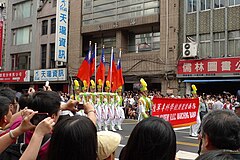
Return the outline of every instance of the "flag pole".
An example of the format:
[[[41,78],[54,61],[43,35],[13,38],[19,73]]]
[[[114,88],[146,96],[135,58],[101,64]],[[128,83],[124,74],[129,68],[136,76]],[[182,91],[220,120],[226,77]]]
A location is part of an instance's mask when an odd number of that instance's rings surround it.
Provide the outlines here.
[[[97,57],[96,59],[97,51],[97,43],[95,43],[95,65],[94,63],[95,67],[94,65],[95,69],[95,84],[97,84],[96,75],[96,67]],[[96,91],[97,87],[95,86],[95,93],[97,90]]]
[[[111,65],[110,70],[110,92],[112,88],[112,69],[113,65],[112,67],[113,55],[113,46],[111,50],[111,54],[110,67]]]
[[[121,60],[121,57],[122,49],[120,48],[119,57]]]
[[[120,47],[119,56],[118,63],[121,63],[121,59],[122,49]],[[118,64],[116,65],[120,65],[122,64]],[[119,76],[119,75],[118,74],[118,76]]]
[[[89,46],[88,59],[88,63],[91,58],[91,41],[89,41]],[[90,84],[88,84],[87,88],[87,92],[89,92],[89,88]],[[88,64],[89,70],[89,72],[91,72],[90,64],[89,66]],[[89,74],[90,74],[91,73],[89,73]],[[89,78],[90,80],[90,77]]]
[[[102,88],[102,92],[103,92],[105,80],[105,72],[104,75],[104,79],[101,81],[103,81]],[[103,53],[105,46],[103,44],[102,51]],[[104,65],[105,65],[105,64],[104,63]],[[105,69],[104,68],[104,70],[105,70]]]

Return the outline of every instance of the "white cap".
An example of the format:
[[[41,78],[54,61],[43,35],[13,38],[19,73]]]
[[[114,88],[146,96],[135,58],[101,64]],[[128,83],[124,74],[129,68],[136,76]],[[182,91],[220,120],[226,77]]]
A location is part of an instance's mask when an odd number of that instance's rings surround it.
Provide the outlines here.
[[[97,132],[98,144],[98,156],[99,160],[103,160],[109,157],[117,148],[120,143],[121,139],[121,135],[120,134],[109,131],[100,131],[102,132]]]

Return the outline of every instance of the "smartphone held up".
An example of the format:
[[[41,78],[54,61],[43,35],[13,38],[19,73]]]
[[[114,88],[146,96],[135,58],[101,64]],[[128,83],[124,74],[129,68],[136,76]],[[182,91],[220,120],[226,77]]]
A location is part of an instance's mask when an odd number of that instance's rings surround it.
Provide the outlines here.
[[[48,113],[37,113],[31,118],[30,122],[34,125],[37,125],[43,120],[48,117]]]
[[[77,109],[79,110],[83,110],[84,108],[83,102],[82,104],[81,102],[77,104]]]

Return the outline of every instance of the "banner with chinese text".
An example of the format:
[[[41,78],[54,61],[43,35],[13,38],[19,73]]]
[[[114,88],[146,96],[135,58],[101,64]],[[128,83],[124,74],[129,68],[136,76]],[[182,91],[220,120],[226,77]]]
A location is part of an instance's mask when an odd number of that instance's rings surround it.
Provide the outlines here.
[[[68,31],[68,12],[69,0],[57,0],[56,15],[56,29],[55,46],[55,61],[66,62],[67,62],[67,47],[68,41],[67,43]]]
[[[240,57],[236,57],[234,58],[215,58],[205,59],[199,60],[201,59],[193,60],[180,60],[178,63],[178,72],[177,77],[223,77],[221,76],[228,77],[240,77]]]
[[[46,69],[38,70],[34,70],[34,81],[65,81],[67,77],[67,69],[65,68],[58,68],[56,69]]]
[[[4,72],[0,72],[0,82],[29,82],[30,80],[30,70],[21,70],[17,71],[12,71]]]
[[[179,127],[188,126],[196,123],[198,113],[199,103],[199,99],[181,99],[163,98],[154,98],[153,101],[152,116],[154,116],[162,118],[171,123],[173,127]]]

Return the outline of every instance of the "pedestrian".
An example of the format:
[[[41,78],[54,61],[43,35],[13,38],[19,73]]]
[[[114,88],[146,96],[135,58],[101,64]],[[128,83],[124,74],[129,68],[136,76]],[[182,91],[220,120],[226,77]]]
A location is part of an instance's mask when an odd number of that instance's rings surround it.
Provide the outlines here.
[[[240,103],[238,102],[236,102],[234,106],[234,111],[236,115],[240,118]]]
[[[119,159],[122,160],[175,160],[176,150],[176,136],[174,131],[172,127],[168,121],[167,123],[164,119],[156,117],[151,117],[144,119],[137,124],[133,130],[130,136],[126,146],[121,151]]]
[[[238,151],[224,150],[213,150],[215,151],[210,151],[201,155],[200,156],[195,159],[197,160],[239,160],[240,156],[240,153]]]
[[[115,152],[120,143],[121,139],[121,135],[120,134],[109,131],[99,131],[101,132],[97,132],[98,146],[98,160],[114,160],[115,158]]]
[[[222,110],[223,108],[223,103],[221,101],[222,98],[221,97],[217,97],[217,101],[213,104],[213,110]]]
[[[67,118],[63,121],[60,121],[54,128],[53,134],[52,135],[48,152],[47,160],[77,160],[81,159],[82,160],[96,160],[97,156],[97,131],[95,126],[93,122],[88,118],[84,116],[75,116]]]
[[[200,138],[202,139],[202,151],[203,153],[208,151],[215,150],[224,149],[231,150],[235,151],[240,149],[240,120],[237,116],[237,115],[232,112],[228,110],[216,110],[209,113],[203,118],[201,130],[201,134]]]

